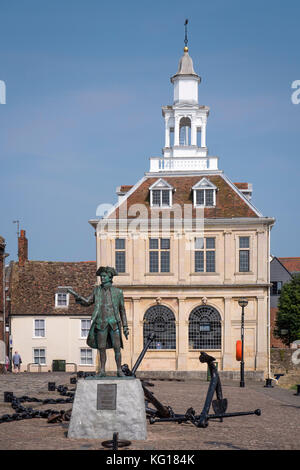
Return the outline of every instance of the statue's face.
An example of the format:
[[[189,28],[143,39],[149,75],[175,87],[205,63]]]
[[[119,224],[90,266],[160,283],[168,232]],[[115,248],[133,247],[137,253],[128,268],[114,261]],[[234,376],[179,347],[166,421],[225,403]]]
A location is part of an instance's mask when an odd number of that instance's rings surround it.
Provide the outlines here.
[[[100,276],[101,278],[101,282],[102,284],[106,284],[111,282],[111,277],[108,273],[104,272],[102,272]]]

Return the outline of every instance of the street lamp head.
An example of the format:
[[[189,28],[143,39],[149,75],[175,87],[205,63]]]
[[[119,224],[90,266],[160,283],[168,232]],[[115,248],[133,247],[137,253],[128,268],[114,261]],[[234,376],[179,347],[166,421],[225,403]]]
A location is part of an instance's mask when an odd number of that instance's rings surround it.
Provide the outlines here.
[[[239,300],[238,303],[240,307],[246,307],[248,305],[248,301],[244,298],[243,298]]]

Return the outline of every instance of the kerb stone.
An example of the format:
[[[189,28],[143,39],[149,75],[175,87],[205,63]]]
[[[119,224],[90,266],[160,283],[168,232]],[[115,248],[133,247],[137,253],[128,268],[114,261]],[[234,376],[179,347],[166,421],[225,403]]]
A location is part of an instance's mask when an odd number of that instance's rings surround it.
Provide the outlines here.
[[[106,376],[105,380],[88,380],[82,379],[78,380],[72,411],[68,434],[68,438],[105,439],[112,439],[114,431],[119,433],[119,439],[134,440],[147,440],[145,404],[144,399],[144,395],[140,380],[136,379],[127,380],[115,378],[108,379]],[[111,397],[112,394],[116,395]]]

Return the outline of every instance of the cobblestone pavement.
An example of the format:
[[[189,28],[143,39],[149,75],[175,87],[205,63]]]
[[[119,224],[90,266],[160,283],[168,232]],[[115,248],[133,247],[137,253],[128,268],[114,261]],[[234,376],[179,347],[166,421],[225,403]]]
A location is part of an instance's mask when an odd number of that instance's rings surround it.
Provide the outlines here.
[[[247,382],[245,388],[241,389],[238,382],[226,381],[222,383],[224,397],[228,399],[228,412],[237,411],[252,411],[259,408],[263,411],[260,417],[254,415],[224,419],[223,423],[211,420],[207,429],[196,428],[193,424],[162,423],[148,424],[148,437],[146,441],[133,441],[130,449],[165,450],[210,450],[225,449],[272,450],[276,449],[287,450],[300,449],[300,396],[295,396],[295,391],[282,389],[277,386],[273,388],[264,388],[264,382]],[[47,423],[47,419],[37,418],[28,420],[16,421],[0,424],[0,450],[102,450],[101,440],[73,439],[67,438],[68,422],[53,424]],[[11,391],[18,397],[25,395],[38,398],[64,398],[57,392],[48,392],[48,382],[54,382],[58,385],[66,385],[70,390],[75,387],[70,382],[70,377],[75,374],[62,373],[34,373],[6,374],[0,376],[0,416],[6,413],[12,414],[13,410],[9,403],[4,402],[3,391]],[[162,403],[172,406],[175,412],[184,412],[191,406],[199,413],[203,406],[209,382],[192,380],[183,382],[173,381],[153,381],[154,385],[151,389]],[[24,406],[30,406],[37,409],[69,409],[72,404],[61,404],[41,405],[37,403],[24,403]]]

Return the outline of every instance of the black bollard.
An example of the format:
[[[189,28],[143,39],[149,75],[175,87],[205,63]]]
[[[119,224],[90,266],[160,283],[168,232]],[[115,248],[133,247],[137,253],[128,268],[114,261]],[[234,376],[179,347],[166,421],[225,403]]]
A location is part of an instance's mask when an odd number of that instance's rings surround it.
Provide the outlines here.
[[[9,392],[7,391],[5,392],[4,393],[4,402],[12,402],[13,394],[13,392]]]
[[[298,384],[297,387],[297,393],[293,394],[296,396],[300,396],[300,384]]]
[[[268,378],[266,380],[266,384],[263,386],[266,388],[273,388],[272,381],[272,379]]]
[[[56,387],[55,389],[55,382],[48,382],[48,391],[55,391]]]

